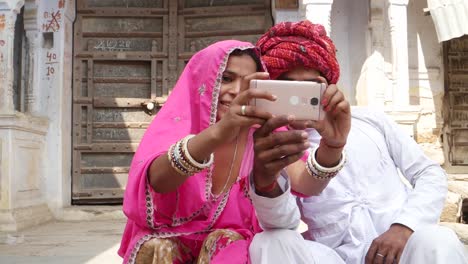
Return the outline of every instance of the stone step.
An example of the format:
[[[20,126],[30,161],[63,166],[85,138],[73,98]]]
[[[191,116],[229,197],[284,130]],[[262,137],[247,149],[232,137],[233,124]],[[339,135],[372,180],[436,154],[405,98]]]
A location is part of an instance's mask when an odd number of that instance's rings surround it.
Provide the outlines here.
[[[462,243],[463,243],[466,245],[468,245],[468,225],[466,224],[459,223],[441,222],[440,225],[445,226],[452,229],[458,236]]]

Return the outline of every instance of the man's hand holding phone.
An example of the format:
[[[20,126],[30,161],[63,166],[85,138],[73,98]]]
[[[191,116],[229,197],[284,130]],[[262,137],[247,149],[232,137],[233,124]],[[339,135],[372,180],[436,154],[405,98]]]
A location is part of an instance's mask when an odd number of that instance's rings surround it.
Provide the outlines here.
[[[316,155],[324,157],[325,152],[330,158],[320,159],[322,166],[331,166],[336,165],[333,160],[339,160],[343,147],[345,146],[351,125],[351,114],[350,105],[336,85],[327,85],[326,79],[322,77],[318,77],[320,83],[309,82],[256,80],[251,81],[251,89],[264,89],[277,96],[277,100],[273,102],[265,102],[265,100],[258,100],[254,103],[258,109],[262,109],[276,115],[286,115],[293,116],[296,121],[290,122],[289,127],[296,130],[303,130],[307,128],[315,128],[322,137],[321,143],[321,147]],[[300,98],[299,103],[295,104],[294,96]],[[319,106],[315,105],[317,97]]]
[[[347,141],[347,137],[351,127],[351,111],[349,102],[345,99],[344,94],[340,91],[336,85],[332,84],[327,87],[323,95],[321,103],[326,114],[324,120],[294,122],[290,124],[291,128],[301,130],[307,128],[315,128],[322,138],[320,143],[320,147],[317,152],[317,161],[322,165],[328,167],[335,166],[338,160],[340,159],[342,151]]]
[[[346,142],[351,123],[350,106],[343,94],[335,85],[326,86],[326,81],[323,77],[322,82],[326,88],[322,91],[309,92],[300,89],[295,91],[282,87],[285,92],[281,93],[274,89],[267,89],[279,99],[269,105],[267,109],[262,109],[262,104],[256,104],[256,108],[264,110],[271,109],[281,115],[274,115],[254,133],[254,180],[257,187],[269,189],[269,193],[263,193],[263,195],[273,197],[277,196],[282,193],[278,187],[272,188],[281,170],[287,166],[299,160],[310,145],[305,128],[315,128],[322,137],[321,146],[317,152],[317,161],[322,165],[328,167],[335,166],[337,161],[341,158],[342,150]],[[295,108],[290,105],[288,111],[304,110],[306,102],[315,103],[308,99],[319,97],[320,110],[312,109],[313,114],[299,112],[301,117],[308,116],[315,117],[319,116],[323,117],[297,120],[295,116],[282,111],[281,104],[287,104],[292,95],[297,95],[304,98],[302,107]],[[293,128],[287,131],[273,132],[283,126]],[[308,89],[314,89],[313,84]],[[322,85],[315,85],[316,89]],[[284,81],[292,84],[292,81]],[[264,84],[271,82],[267,80]],[[310,82],[302,82],[302,84]]]

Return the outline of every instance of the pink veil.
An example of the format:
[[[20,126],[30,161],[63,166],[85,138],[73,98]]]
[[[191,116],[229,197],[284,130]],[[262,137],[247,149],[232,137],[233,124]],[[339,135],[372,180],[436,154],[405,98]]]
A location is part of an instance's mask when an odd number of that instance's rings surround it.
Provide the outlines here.
[[[148,183],[146,173],[152,161],[167,151],[172,144],[189,134],[196,134],[216,122],[216,113],[222,75],[230,53],[236,49],[246,49],[255,48],[251,43],[229,40],[215,43],[195,54],[188,63],[164,106],[158,113],[145,133],[131,164],[128,181],[125,192],[123,208],[128,220],[119,253],[128,259],[129,252],[126,248],[135,244],[142,236],[150,234],[154,237],[170,237],[180,235],[188,235],[210,229],[223,209],[227,198],[215,200],[211,197],[211,169],[203,171],[191,177],[174,192],[166,194],[159,194],[154,192]],[[243,162],[246,168],[252,168],[252,154],[246,153]],[[252,152],[251,149],[246,148],[246,152]]]

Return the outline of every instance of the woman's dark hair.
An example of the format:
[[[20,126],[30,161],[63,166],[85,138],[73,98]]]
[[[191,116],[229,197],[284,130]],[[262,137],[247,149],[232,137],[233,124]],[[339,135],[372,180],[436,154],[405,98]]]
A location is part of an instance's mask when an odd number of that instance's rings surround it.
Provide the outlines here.
[[[232,56],[238,56],[247,55],[251,57],[255,62],[257,67],[257,71],[263,71],[263,67],[261,63],[260,58],[256,51],[253,49],[247,49],[243,50],[239,49],[236,49],[229,54]]]

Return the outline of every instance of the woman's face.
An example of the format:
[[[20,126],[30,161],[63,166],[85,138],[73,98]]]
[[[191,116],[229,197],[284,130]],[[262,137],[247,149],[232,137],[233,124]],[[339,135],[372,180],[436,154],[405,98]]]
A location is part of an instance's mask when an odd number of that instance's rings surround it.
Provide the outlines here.
[[[217,115],[218,120],[222,118],[226,113],[235,97],[237,96],[240,91],[242,82],[245,77],[256,72],[257,67],[255,61],[248,55],[244,54],[243,55],[235,56],[231,55],[228,60],[226,68],[222,76],[222,81],[218,104]]]

